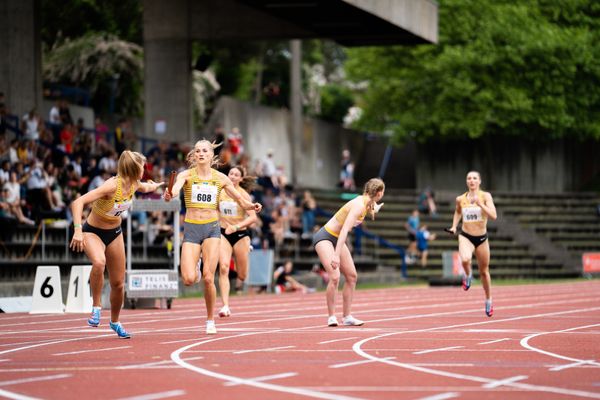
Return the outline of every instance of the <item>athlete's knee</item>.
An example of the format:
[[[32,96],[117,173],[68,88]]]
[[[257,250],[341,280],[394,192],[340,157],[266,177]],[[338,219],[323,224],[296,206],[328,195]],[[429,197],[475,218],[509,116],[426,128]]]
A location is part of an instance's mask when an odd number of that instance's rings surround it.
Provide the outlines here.
[[[205,274],[202,279],[205,287],[209,287],[213,285],[214,285],[214,276],[211,274]]]
[[[222,276],[228,275],[229,273],[229,265],[224,263],[221,263],[219,267],[219,274]]]
[[[244,282],[246,280],[247,276],[247,272],[245,271],[238,271],[237,273],[237,277],[240,281]]]
[[[356,272],[352,273],[349,273],[345,275],[345,279],[347,284],[354,286],[356,285],[357,281],[357,276]]]
[[[333,276],[330,276],[329,283],[329,285],[337,287],[339,284],[340,277],[339,274],[337,274]]]
[[[124,290],[124,279],[123,279],[116,281],[112,281],[110,282],[111,290],[114,291],[120,291]]]
[[[92,260],[92,273],[96,272],[97,273],[103,273],[106,263],[106,259],[104,255],[96,257],[95,256]]]

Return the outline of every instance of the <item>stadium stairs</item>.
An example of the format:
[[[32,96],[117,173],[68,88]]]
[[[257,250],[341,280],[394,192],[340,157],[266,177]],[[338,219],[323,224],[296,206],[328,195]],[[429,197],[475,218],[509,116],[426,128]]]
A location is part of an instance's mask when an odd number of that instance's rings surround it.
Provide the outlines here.
[[[600,219],[596,213],[596,207],[600,202],[600,196],[588,193],[558,194],[532,194],[494,193],[494,199],[498,212],[498,219],[488,223],[492,258],[490,268],[493,278],[560,278],[581,276],[581,254],[587,251],[600,251]],[[421,215],[421,222],[438,237],[429,243],[429,254],[427,266],[422,268],[419,259],[407,265],[408,278],[428,280],[442,276],[442,252],[457,250],[457,238],[443,231],[452,224],[455,194],[437,193],[438,216]],[[407,232],[403,226],[416,204],[417,192],[406,190],[386,190],[385,205],[375,221],[365,220],[364,228],[398,246],[406,248],[408,244]],[[402,260],[397,251],[379,246],[372,240],[362,238],[362,256],[355,256],[355,263],[361,276],[375,272],[380,275],[380,282],[394,282],[399,280]],[[309,240],[297,237],[286,239],[278,252],[278,262],[291,257],[297,271],[310,271],[318,262]],[[339,191],[312,190],[319,208],[332,214],[348,199]],[[327,221],[327,217],[318,217],[317,222],[320,226]],[[474,258],[474,275],[478,277],[477,264]],[[351,234],[349,243],[354,243],[354,238]]]

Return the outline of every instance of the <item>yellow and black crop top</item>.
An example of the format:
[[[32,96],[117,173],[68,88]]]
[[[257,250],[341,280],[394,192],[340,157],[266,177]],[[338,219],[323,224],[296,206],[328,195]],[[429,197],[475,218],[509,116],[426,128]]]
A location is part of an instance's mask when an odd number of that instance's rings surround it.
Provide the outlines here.
[[[195,168],[190,168],[190,174],[184,185],[185,201],[185,205],[187,209],[193,208],[202,209],[208,209],[217,210],[218,206],[218,201],[222,186],[221,180],[218,177],[218,172],[211,168],[211,178],[207,180],[200,179]]]
[[[116,180],[117,188],[111,199],[100,198],[93,202],[92,209],[93,213],[106,220],[112,222],[117,222],[121,220],[121,214],[129,209],[132,203],[132,199],[136,190],[135,185],[132,185],[128,194],[123,194],[122,187],[122,178],[117,175]]]
[[[219,210],[221,217],[225,219],[237,220],[244,219],[246,215],[246,211],[231,197],[227,193],[223,191],[220,195],[219,200]],[[236,189],[243,197],[243,193],[246,193],[244,189],[238,186]]]
[[[463,223],[486,222],[487,220],[487,215],[482,210],[480,206],[475,203],[471,203],[468,197],[469,192],[465,192],[460,198],[460,205],[462,212],[462,217]],[[477,195],[479,198],[481,203],[484,203],[485,199],[485,192],[481,191],[477,191]]]
[[[341,225],[343,225],[350,211],[351,207],[351,201],[349,201],[341,208],[337,211],[334,217]],[[366,206],[369,198],[365,196],[361,196],[365,207],[365,211],[360,215],[358,220],[356,221],[355,226],[356,226],[363,222],[368,210]]]

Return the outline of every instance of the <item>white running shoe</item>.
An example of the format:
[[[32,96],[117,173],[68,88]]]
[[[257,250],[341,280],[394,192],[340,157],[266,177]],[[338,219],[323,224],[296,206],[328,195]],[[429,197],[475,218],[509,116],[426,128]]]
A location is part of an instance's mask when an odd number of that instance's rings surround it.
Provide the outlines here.
[[[219,317],[228,317],[231,315],[231,311],[229,307],[226,305],[220,309],[219,314],[218,312]]]
[[[210,320],[206,322],[206,334],[211,335],[216,334],[217,332],[217,331],[214,321]]]
[[[349,315],[343,318],[343,325],[346,326],[362,326],[364,323],[364,321],[359,320],[350,315]]]
[[[328,317],[328,325],[329,327],[333,327],[338,326],[338,322],[336,316],[333,315]]]

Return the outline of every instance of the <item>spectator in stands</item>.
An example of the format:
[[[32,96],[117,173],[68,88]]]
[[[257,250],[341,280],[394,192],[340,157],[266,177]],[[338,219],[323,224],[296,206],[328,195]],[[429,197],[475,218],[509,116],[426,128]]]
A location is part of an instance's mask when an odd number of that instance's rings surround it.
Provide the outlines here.
[[[421,267],[425,268],[427,266],[429,241],[436,240],[436,235],[431,233],[428,229],[426,225],[422,225],[417,232],[416,235],[417,248],[421,256]]]
[[[114,150],[110,150],[105,156],[101,158],[98,167],[103,170],[107,171],[112,174],[116,173],[117,165],[117,154]]]
[[[233,158],[233,162],[238,162],[239,158],[244,152],[243,137],[238,127],[234,127],[227,137],[227,144]]]
[[[61,143],[60,148],[67,154],[73,154],[73,147],[76,134],[74,126],[70,123],[65,123],[60,133],[60,141]]]
[[[35,108],[33,108],[26,114],[22,118],[22,124],[21,129],[24,133],[25,139],[33,141],[39,140],[40,132],[43,125],[43,122],[41,118],[38,114]]]
[[[340,185],[343,189],[348,190],[355,190],[354,173],[354,164],[351,159],[351,155],[349,150],[345,149],[342,153],[341,167],[340,176]]]
[[[437,216],[437,208],[434,197],[434,193],[431,187],[426,187],[424,191],[420,195],[418,201],[418,209],[420,213],[424,214],[428,214],[432,216]]]
[[[27,181],[27,202],[30,204],[35,206],[36,212],[43,211],[59,211],[57,208],[57,204],[54,203],[52,194],[49,186],[48,185],[48,178],[41,162],[39,161],[34,161],[30,166],[30,170],[29,177]]]
[[[184,284],[189,286],[195,283],[200,276],[200,272],[197,266],[202,255],[202,279],[204,283],[204,294],[207,313],[206,334],[216,334],[217,330],[213,318],[216,291],[214,283],[214,275],[219,259],[219,248],[221,237],[218,221],[218,196],[222,190],[245,209],[259,212],[262,207],[259,203],[253,203],[245,198],[237,191],[228,177],[212,168],[216,161],[213,149],[215,145],[206,140],[199,140],[188,154],[187,159],[190,168],[179,173],[171,192],[167,190],[164,194],[164,200],[169,201],[173,198],[178,198],[183,187],[186,211],[184,226],[184,235],[181,253],[181,273]]]
[[[407,263],[413,263],[415,257],[417,253],[417,248],[416,235],[420,225],[419,211],[415,209],[408,218],[405,224],[405,229],[407,230],[409,243],[407,249]]]
[[[60,110],[60,101],[56,100],[54,105],[51,108],[49,112],[49,117],[48,121],[52,124],[60,125],[62,123],[59,108]]]
[[[19,160],[17,149],[19,145],[19,141],[17,138],[13,138],[10,143],[9,154],[9,160],[11,164],[15,164],[20,161]]]
[[[218,313],[220,317],[227,317],[231,315],[231,311],[229,307],[229,293],[230,289],[229,274],[229,267],[232,256],[235,260],[235,267],[237,274],[236,291],[241,293],[248,270],[248,256],[251,239],[249,229],[258,219],[255,210],[245,210],[226,193],[221,193],[219,198],[220,226],[221,235],[219,263],[219,285],[223,306]],[[255,178],[247,175],[244,169],[239,166],[235,166],[230,169],[228,176],[237,192],[250,203],[251,199],[249,194],[254,186]]]
[[[316,208],[317,206],[316,201],[309,190],[305,190],[303,194],[303,198],[301,203],[302,211],[302,237],[305,238],[309,237],[312,235],[315,224]]]
[[[110,179],[98,188],[85,194],[74,201],[71,206],[73,216],[74,232],[70,246],[75,251],[79,252],[84,251],[92,263],[90,282],[93,299],[93,309],[88,322],[89,326],[96,327],[100,324],[101,308],[101,297],[104,280],[105,267],[108,268],[111,290],[110,298],[111,302],[111,313],[110,328],[117,333],[119,338],[130,338],[130,334],[125,330],[119,321],[120,312],[124,299],[125,251],[123,236],[121,228],[122,221],[121,214],[130,208],[135,191],[145,192],[156,191],[164,183],[141,182],[145,157],[137,152],[125,151],[121,154],[118,164],[118,175]],[[82,215],[84,207],[92,202],[92,211],[86,221],[82,226]]]
[[[66,99],[60,99],[59,104],[59,112],[61,123],[64,125],[69,124],[73,124],[73,120],[70,112],[69,105]]]
[[[10,180],[4,184],[3,189],[3,198],[7,205],[6,210],[16,218],[21,223],[29,225],[33,225],[36,223],[24,215],[21,206],[21,201],[20,194],[21,190],[20,185],[17,178],[17,173],[13,171],[10,174]]]
[[[481,182],[481,174],[475,170],[467,173],[466,182],[468,191],[456,198],[456,204],[452,226],[447,230],[454,234],[458,233],[459,251],[463,268],[465,273],[462,284],[464,290],[468,290],[471,286],[472,274],[471,261],[474,253],[477,260],[481,279],[486,298],[485,303],[485,312],[488,317],[493,316],[493,309],[491,291],[491,279],[489,271],[490,255],[490,250],[487,232],[487,218],[494,220],[498,217],[491,193],[480,190]],[[458,222],[462,219],[461,231],[457,231]]]
[[[275,185],[273,179],[276,173],[276,167],[273,158],[274,149],[270,148],[267,151],[266,157],[263,158],[259,164],[257,174],[260,178],[259,179],[259,183],[263,188],[267,188],[274,189]]]
[[[335,300],[340,278],[340,273],[344,275],[345,281],[343,292],[343,325],[354,326],[363,325],[363,321],[354,318],[351,314],[352,299],[357,281],[357,274],[353,259],[346,243],[348,235],[352,228],[362,223],[368,213],[373,220],[375,215],[383,205],[378,203],[384,195],[385,185],[381,179],[373,178],[366,183],[362,194],[347,202],[313,237],[313,244],[321,263],[327,271],[329,278],[326,294],[328,313],[328,326],[337,326],[338,322],[335,313]]]
[[[315,290],[306,286],[302,284],[292,277],[293,271],[293,264],[291,260],[286,260],[284,265],[278,267],[274,272],[273,276],[275,283],[275,292],[278,293],[300,291],[304,293],[314,292]]]

